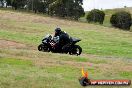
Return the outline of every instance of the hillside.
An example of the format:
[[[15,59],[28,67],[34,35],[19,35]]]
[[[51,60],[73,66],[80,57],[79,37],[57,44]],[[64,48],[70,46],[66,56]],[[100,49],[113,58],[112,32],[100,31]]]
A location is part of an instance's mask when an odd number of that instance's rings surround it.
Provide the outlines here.
[[[105,18],[103,26],[110,27],[111,27],[110,20],[111,15],[116,12],[121,11],[126,11],[131,13],[132,15],[132,7],[127,7],[125,8],[121,8],[111,9],[103,10],[105,13]],[[79,19],[81,20],[79,21],[86,22],[86,17],[83,17]],[[89,12],[86,12],[86,16],[88,13]],[[132,31],[132,28],[131,29]]]
[[[98,25],[84,23],[71,21],[55,18],[47,17],[26,13],[8,11],[0,10],[0,79],[0,87],[3,88],[81,88],[80,83],[79,85],[78,79],[81,75],[81,68],[84,67],[89,73],[89,77],[92,79],[132,79],[132,42],[132,32],[118,30],[113,28],[106,27]],[[80,56],[73,56],[62,54],[45,53],[37,51],[37,46],[41,43],[41,39],[48,33],[53,33],[57,25],[67,32],[72,36],[83,40],[78,44],[83,48],[83,54]],[[120,88],[118,87],[112,87],[106,87],[108,88]],[[106,88],[104,85],[103,87],[97,87],[99,88]],[[124,88],[128,88],[132,87],[132,86],[128,87],[121,87]],[[93,88],[92,86],[88,88]]]
[[[106,18],[105,16],[104,26],[111,26],[109,22],[111,15],[116,12],[121,11],[126,11],[131,13],[132,15],[132,7],[129,7],[125,8],[121,8],[113,9],[109,10],[111,9],[105,10]],[[132,26],[131,29],[132,31]]]

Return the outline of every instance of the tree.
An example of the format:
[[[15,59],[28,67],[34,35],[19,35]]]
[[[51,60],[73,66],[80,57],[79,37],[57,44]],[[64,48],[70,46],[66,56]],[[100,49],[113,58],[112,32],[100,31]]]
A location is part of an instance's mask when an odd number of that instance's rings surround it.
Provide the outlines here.
[[[13,7],[16,11],[18,8],[18,4],[17,0],[13,0],[12,3],[12,9]]]
[[[73,7],[74,6],[72,13],[73,15],[73,19],[78,20],[79,17],[80,19],[80,17],[85,15],[85,14],[84,10],[81,5],[82,5],[81,1],[79,0],[78,0],[74,3]],[[70,12],[70,11],[69,10],[69,12]]]
[[[1,7],[5,6],[4,5],[4,0],[0,0]]]
[[[82,9],[83,0],[6,0],[7,2],[7,7],[8,5],[12,5],[12,6],[15,10],[25,8],[25,7],[29,10],[31,10],[35,12],[36,13],[38,12],[43,13],[47,13],[48,15],[61,17],[66,18],[68,18],[76,20],[85,14],[84,11],[83,7]]]
[[[103,11],[96,9],[92,10],[88,13],[88,14],[86,18],[88,22],[96,22],[94,23],[99,22],[101,24],[103,24],[104,19],[105,15],[105,13]]]
[[[65,17],[64,13],[65,14],[64,2],[63,1],[65,0],[57,0],[53,2],[50,4],[50,6],[49,10],[51,11],[49,13],[52,17],[52,15],[61,17]]]
[[[122,12],[117,12],[112,15],[110,19],[110,24],[111,22],[112,26],[122,29],[126,30],[130,30],[131,24],[132,26],[132,21],[131,14],[129,12],[121,11]]]
[[[50,14],[50,5],[54,2],[56,1],[54,0],[45,0],[46,4],[46,7],[48,15]]]
[[[16,11],[18,8],[24,8],[24,7],[26,4],[27,0],[12,0],[12,7],[15,8]]]
[[[7,4],[6,3],[6,7],[9,6],[13,5],[12,4],[12,0],[6,0]]]
[[[49,0],[28,0],[27,6],[28,8],[28,10],[32,10],[36,13],[39,12],[46,13],[47,12],[48,4],[47,6],[48,2],[47,1]]]
[[[58,16],[61,17],[67,17],[73,19],[78,20],[79,17],[80,19],[80,16],[84,15],[84,9],[82,7],[82,0],[54,0],[50,5],[49,10],[49,14],[52,15]]]

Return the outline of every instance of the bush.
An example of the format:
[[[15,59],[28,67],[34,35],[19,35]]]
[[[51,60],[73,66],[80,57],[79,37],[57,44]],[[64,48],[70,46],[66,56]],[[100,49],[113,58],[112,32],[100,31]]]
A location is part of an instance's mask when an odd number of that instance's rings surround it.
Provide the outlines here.
[[[132,21],[131,14],[129,12],[121,11],[122,12],[117,12],[112,15],[110,19],[110,24],[111,22],[112,26],[125,30],[130,30],[131,24],[132,26]]]
[[[86,17],[87,21],[90,22],[96,22],[94,23],[99,22],[101,24],[103,24],[104,19],[105,15],[105,13],[103,11],[96,9],[92,10],[91,10]]]

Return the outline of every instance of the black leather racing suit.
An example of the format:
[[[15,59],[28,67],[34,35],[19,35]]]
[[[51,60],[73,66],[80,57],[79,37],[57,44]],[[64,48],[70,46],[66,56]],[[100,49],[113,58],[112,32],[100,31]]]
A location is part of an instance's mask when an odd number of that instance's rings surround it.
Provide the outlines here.
[[[62,48],[64,51],[66,47],[70,42],[70,38],[68,34],[62,31],[61,32],[58,36],[59,36],[59,41],[56,45],[56,49],[60,51],[62,51]]]

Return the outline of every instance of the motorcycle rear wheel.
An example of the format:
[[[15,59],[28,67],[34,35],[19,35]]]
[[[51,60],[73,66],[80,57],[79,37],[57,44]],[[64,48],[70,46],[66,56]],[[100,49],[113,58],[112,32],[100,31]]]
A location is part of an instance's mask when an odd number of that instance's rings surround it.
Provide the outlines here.
[[[71,51],[68,53],[71,55],[77,55],[77,56],[81,54],[82,53],[82,49],[79,45],[75,45]]]

